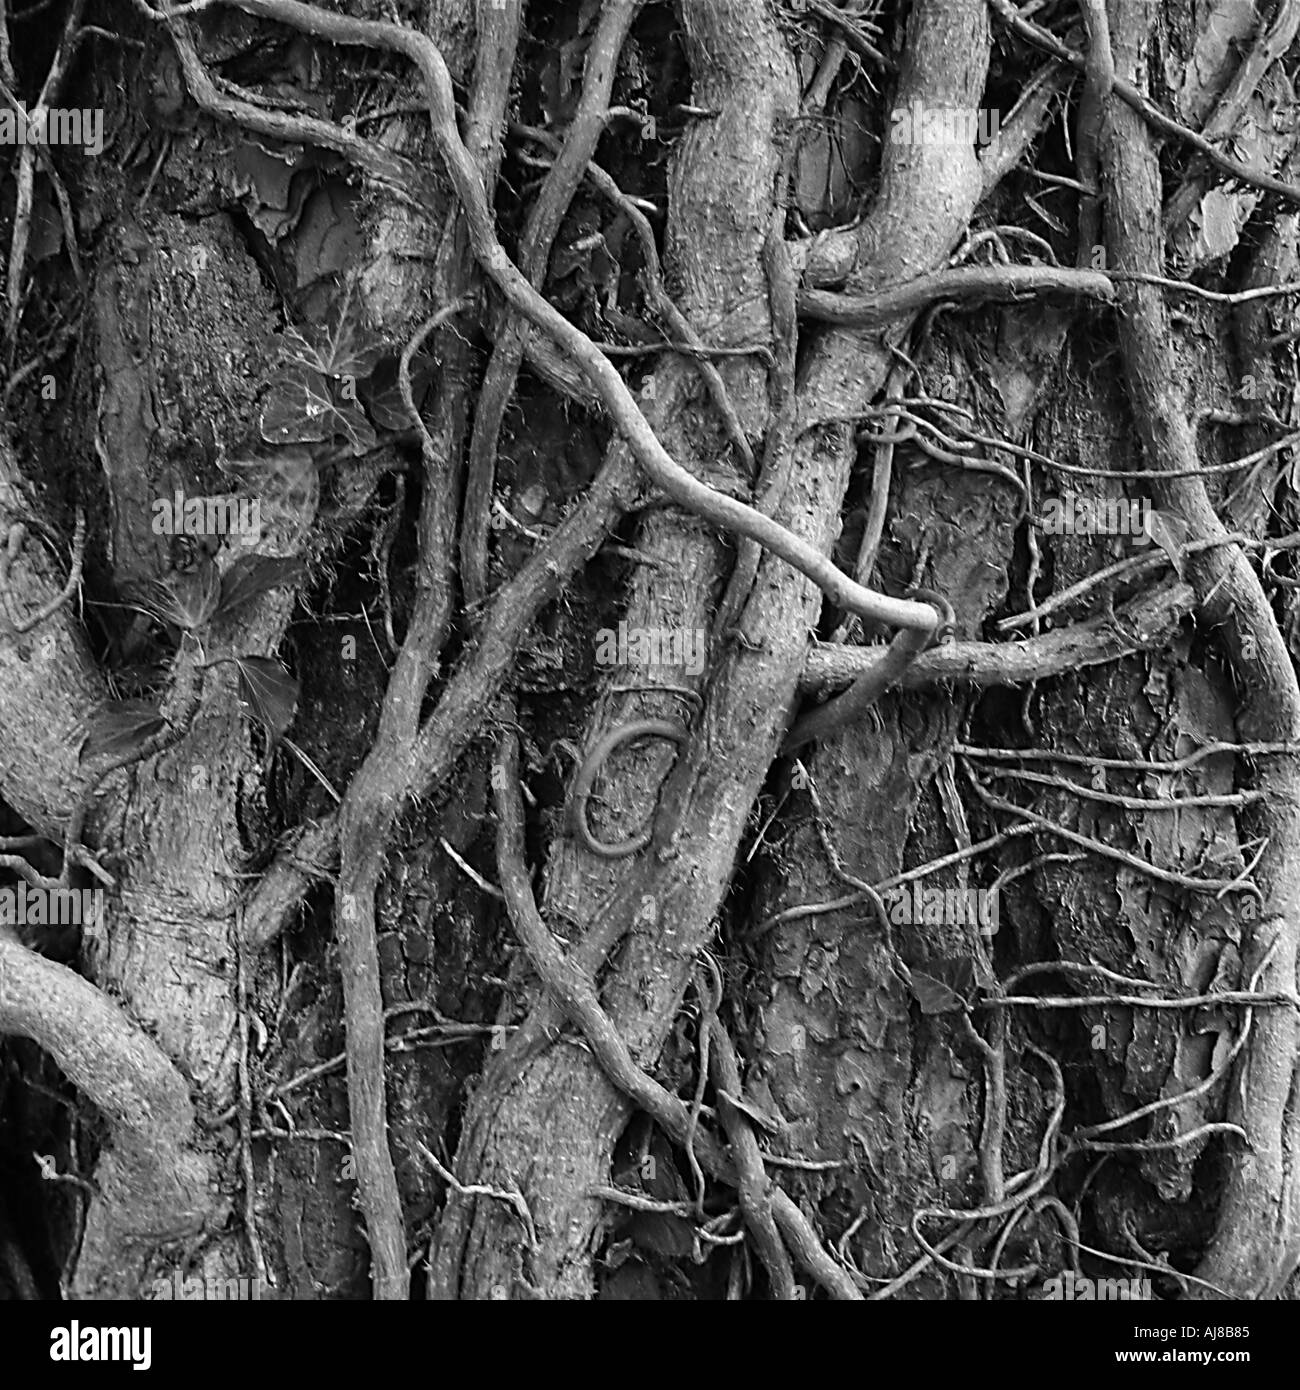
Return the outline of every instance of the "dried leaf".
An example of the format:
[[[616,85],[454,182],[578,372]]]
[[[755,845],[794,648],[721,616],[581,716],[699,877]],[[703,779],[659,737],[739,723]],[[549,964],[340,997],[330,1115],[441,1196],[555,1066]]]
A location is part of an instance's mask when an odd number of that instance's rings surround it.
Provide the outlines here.
[[[292,181],[300,148],[289,146],[273,149],[250,139],[239,143],[233,152],[231,183],[237,192],[244,195],[251,220],[272,242],[278,240],[292,225],[294,219],[290,211],[292,199]]]
[[[1256,196],[1247,192],[1229,192],[1217,188],[1208,190],[1178,237],[1179,262],[1195,267],[1228,255],[1236,249],[1240,233],[1258,200]]]
[[[979,991],[974,961],[970,957],[935,958],[927,962],[925,970],[913,967],[910,973],[913,992],[923,1015],[933,1015],[964,1010],[973,1002]]]
[[[126,699],[108,702],[97,709],[88,721],[88,734],[79,754],[79,761],[84,763],[107,756],[116,757],[128,754],[143,748],[147,741],[166,728],[166,722],[153,702],[141,699]]]
[[[240,674],[240,699],[249,710],[266,728],[273,742],[283,736],[292,724],[299,693],[299,682],[277,659],[263,657],[240,656],[232,658]]]
[[[313,192],[304,204],[294,240],[293,250],[298,288],[302,288],[326,275],[343,273],[363,256],[364,250],[352,193],[341,180],[332,180]],[[337,342],[328,351],[338,351]],[[345,371],[353,372],[354,368],[350,366]]]
[[[188,631],[194,631],[204,626],[216,611],[221,587],[220,575],[214,562],[206,555],[194,570],[173,573],[164,580],[153,580],[143,590],[140,601],[146,612],[156,619]]]
[[[305,573],[305,564],[297,557],[240,556],[222,578],[219,601],[214,617],[227,618],[262,595],[278,587],[288,587],[299,581]]]

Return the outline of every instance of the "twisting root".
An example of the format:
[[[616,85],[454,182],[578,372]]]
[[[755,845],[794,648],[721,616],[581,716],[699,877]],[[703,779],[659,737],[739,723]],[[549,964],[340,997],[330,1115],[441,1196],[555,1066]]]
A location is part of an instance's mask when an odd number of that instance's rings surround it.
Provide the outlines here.
[[[805,715],[794,724],[782,748],[782,753],[788,755],[814,739],[823,740],[860,719],[892,685],[896,684],[915,659],[950,630],[956,616],[950,602],[929,590],[920,590],[918,595],[934,605],[942,615],[938,627],[932,632],[923,633],[902,628],[890,643],[883,661],[859,677],[848,690]]]
[[[678,724],[656,719],[639,719],[616,727],[604,734],[592,748],[578,769],[570,802],[570,825],[590,852],[602,858],[611,859],[623,858],[636,853],[651,842],[653,831],[649,827],[626,840],[610,843],[598,840],[591,830],[587,815],[587,805],[595,778],[610,754],[624,743],[644,737],[660,737],[681,744],[687,738],[686,730]]]

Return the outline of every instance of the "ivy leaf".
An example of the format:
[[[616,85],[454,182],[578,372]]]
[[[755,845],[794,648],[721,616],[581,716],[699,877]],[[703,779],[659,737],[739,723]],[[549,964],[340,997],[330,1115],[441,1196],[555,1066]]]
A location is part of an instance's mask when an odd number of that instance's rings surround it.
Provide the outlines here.
[[[278,376],[273,383],[260,420],[260,432],[266,441],[279,444],[316,443],[341,437],[347,440],[351,453],[358,455],[376,447],[377,436],[357,401],[343,395],[341,389],[318,372],[298,365]]]
[[[239,672],[241,701],[265,727],[273,743],[282,737],[293,723],[299,692],[299,682],[277,659],[249,656],[231,657]]]
[[[335,415],[336,429],[335,433],[346,440],[351,454],[357,457],[377,447],[378,439],[376,432],[357,401],[353,400],[336,405]]]
[[[104,703],[88,719],[88,733],[79,754],[79,762],[84,763],[106,756],[115,757],[138,751],[153,737],[167,727],[156,704],[142,699],[125,699]]]
[[[206,556],[195,570],[171,573],[165,580],[152,580],[143,589],[140,601],[146,612],[156,619],[189,632],[204,627],[216,610],[220,591],[220,576],[215,563]]]
[[[274,443],[308,443],[322,442],[333,437],[335,408],[326,378],[318,371],[297,364],[277,375],[261,415],[259,427],[263,440]]]
[[[399,383],[398,357],[386,356],[379,364],[360,393],[371,418],[381,429],[397,432],[409,430],[415,427],[402,399]],[[435,376],[434,364],[426,357],[417,357],[411,364],[410,376],[413,401],[418,409],[426,396]]]
[[[372,330],[364,328],[348,318],[346,302],[341,312],[339,325],[333,330],[311,329],[305,333],[295,327],[286,331],[282,352],[286,361],[331,378],[350,377],[358,381],[369,377],[387,349],[384,339]]]
[[[214,618],[227,618],[263,595],[278,587],[289,587],[305,576],[306,566],[298,557],[246,556],[239,557],[222,578],[219,599]]]
[[[970,957],[938,958],[928,961],[924,970],[913,967],[910,973],[913,992],[923,1015],[933,1015],[959,1011],[968,1007],[978,993],[978,987],[974,962]]]

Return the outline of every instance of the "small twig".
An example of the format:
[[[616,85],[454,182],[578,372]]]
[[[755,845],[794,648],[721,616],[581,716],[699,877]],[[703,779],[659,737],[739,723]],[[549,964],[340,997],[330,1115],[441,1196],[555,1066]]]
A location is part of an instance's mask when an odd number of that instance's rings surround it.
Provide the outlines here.
[[[1150,481],[1155,479],[1218,476],[1248,468],[1300,442],[1300,431],[1291,433],[1242,457],[1218,464],[1166,469],[1110,469],[1089,465],[1068,464],[1030,451],[1023,451],[1045,466],[1069,475]],[[1016,446],[999,442],[998,447],[1012,449]]]
[[[1235,880],[1213,879],[1200,879],[1172,870],[1163,869],[1135,855],[1069,829],[1033,811],[1015,804],[990,792],[973,775],[970,780],[980,798],[990,807],[1016,816],[1041,830],[1057,835],[1096,854],[1123,864],[1150,878],[1198,893],[1214,893],[1221,889],[1235,886]],[[1249,888],[1258,895],[1259,891],[1253,884]]]
[[[813,1172],[833,1171],[850,1166],[848,1160],[814,1160],[778,1155],[762,1150],[761,1155],[764,1162],[770,1166]]]
[[[1293,294],[1300,294],[1300,281],[1268,285],[1235,292],[1212,291],[1185,280],[1173,279],[1147,272],[1115,270],[1107,273],[1113,281],[1129,283],[1142,283],[1187,293],[1210,302],[1228,305],[1235,305]]]
[[[1034,609],[1000,620],[997,624],[998,631],[1008,631],[1023,627],[1077,601],[1094,590],[1121,579],[1133,579],[1149,571],[1153,572],[1173,565],[1171,558],[1161,550],[1148,555],[1128,557],[1099,570],[1052,596]],[[1178,554],[1181,559],[1220,547],[1235,544],[1248,548],[1279,547],[1279,541],[1263,542],[1236,532],[1225,536],[1191,542],[1178,548]]]
[[[1215,1284],[1188,1273],[1172,1270],[1165,1266],[1144,1260],[1120,1257],[1090,1246],[1075,1239],[1071,1242],[1082,1252],[1107,1262],[1120,1265],[1146,1269],[1158,1274],[1188,1281],[1210,1290],[1221,1298],[1231,1300],[1233,1295]]]
[[[1100,977],[1132,989],[1148,989],[1155,990],[1161,988],[1158,983],[1124,975],[1101,966],[1095,961],[1084,963],[1061,961],[1032,962],[1015,970],[1002,981],[999,993],[1006,993],[1024,980],[1042,974],[1074,974]],[[1073,857],[1084,858],[1082,854]]]
[[[871,893],[878,895],[889,889],[920,879],[1000,847],[1012,838],[1033,833],[1034,826],[1025,825],[1011,828],[970,846],[937,858],[913,869],[902,872],[862,890],[836,899],[784,909],[760,922],[749,935],[752,940],[777,926],[857,905],[867,899]]]
[[[709,1075],[709,1061],[712,1039],[712,1028],[724,996],[724,990],[720,971],[709,953],[704,951],[703,956],[710,978],[708,991],[697,988],[700,1004],[698,1023],[698,1056],[696,1086],[693,1094],[685,1145],[686,1156],[696,1183],[696,1212],[703,1217],[706,1181],[694,1151],[694,1141]]]
[[[1002,1270],[991,1268],[987,1269],[950,1260],[943,1254],[938,1246],[931,1245],[920,1232],[921,1212],[913,1214],[911,1230],[914,1240],[934,1263],[954,1274],[989,1281],[1001,1281],[1020,1282],[1031,1278],[1039,1272],[1039,1266],[1034,1264]]]
[[[321,770],[305,751],[299,745],[286,735],[281,735],[280,741],[295,755],[303,766],[318,782],[337,805],[342,805],[342,798]]]
[[[989,775],[996,778],[1006,778],[1060,789],[1084,799],[1146,813],[1173,812],[1191,808],[1213,807],[1220,808],[1239,808],[1266,799],[1267,793],[1259,790],[1230,793],[1153,798],[1130,796],[1102,791],[1062,777],[1036,773],[1016,768],[992,769]]]
[[[1138,1120],[1161,1111],[1174,1108],[1208,1093],[1218,1081],[1229,1075],[1236,1057],[1245,1047],[1253,1027],[1255,1009],[1247,1004],[1240,1032],[1221,1061],[1205,1079],[1187,1091],[1155,1101],[1113,1119],[1076,1130],[1073,1136],[1074,1141],[1086,1139],[1124,1127]],[[1277,935],[1248,981],[1248,992],[1253,993],[1283,939]]]
[[[22,856],[5,853],[0,853],[0,867],[16,872],[28,884],[35,888],[52,891],[62,887],[60,878],[44,876]]]
[[[954,752],[965,757],[997,761],[1059,762],[1088,769],[1100,768],[1138,772],[1171,774],[1184,772],[1210,757],[1231,754],[1241,756],[1294,755],[1300,752],[1300,742],[1245,742],[1241,743],[1214,741],[1180,758],[1172,760],[1121,759],[1099,755],[1075,754],[1045,749],[1003,749],[954,744]]]
[[[476,871],[455,849],[445,837],[439,837],[439,842],[443,849],[464,874],[483,891],[492,897],[500,901],[505,901],[505,896],[499,888],[492,884]]]
[[[1146,1152],[1165,1151],[1180,1148],[1209,1135],[1224,1133],[1231,1133],[1241,1138],[1250,1147],[1249,1138],[1241,1126],[1226,1122],[1215,1122],[1206,1124],[1166,1140],[1145,1140],[1104,1142],[1067,1136],[1067,1142],[1071,1148],[1085,1151],[1108,1152]]]
[[[980,1035],[968,1011],[963,1011],[959,1016],[964,1034],[980,1054],[985,1078],[984,1113],[979,1152],[986,1202],[995,1205],[1004,1199],[1006,1190],[1002,1156],[1007,1110],[1005,1050],[1007,1014],[995,1014],[991,1020],[994,1036],[991,1042]]]
[[[806,7],[836,26],[844,36],[845,42],[861,55],[867,58],[886,71],[896,71],[896,64],[869,41],[864,31],[862,20],[847,9],[839,9],[825,0],[806,0]]]
[[[306,1128],[280,1129],[273,1127],[261,1127],[252,1129],[249,1136],[254,1139],[312,1142],[335,1142],[351,1146],[351,1136],[347,1132],[316,1128]]]
[[[439,1161],[422,1140],[416,1139],[416,1146],[425,1160],[456,1194],[462,1197],[484,1196],[505,1203],[515,1212],[524,1227],[530,1250],[536,1252],[539,1248],[535,1224],[526,1200],[519,1191],[498,1189],[482,1184],[463,1184]]]
[[[1108,994],[1070,996],[994,996],[980,1001],[978,1007],[992,1009],[1019,1007],[1049,1010],[1097,1007],[1119,1007],[1173,1010],[1192,1008],[1228,1006],[1265,1006],[1288,1005],[1300,1011],[1300,996],[1278,991],[1265,994],[1246,991],[1225,991],[1191,996],[1157,997],[1144,995]]]
[[[689,1201],[663,1201],[650,1198],[641,1193],[605,1185],[596,1185],[588,1189],[588,1195],[602,1199],[642,1213],[673,1215],[694,1220],[698,1214],[697,1207]]]

